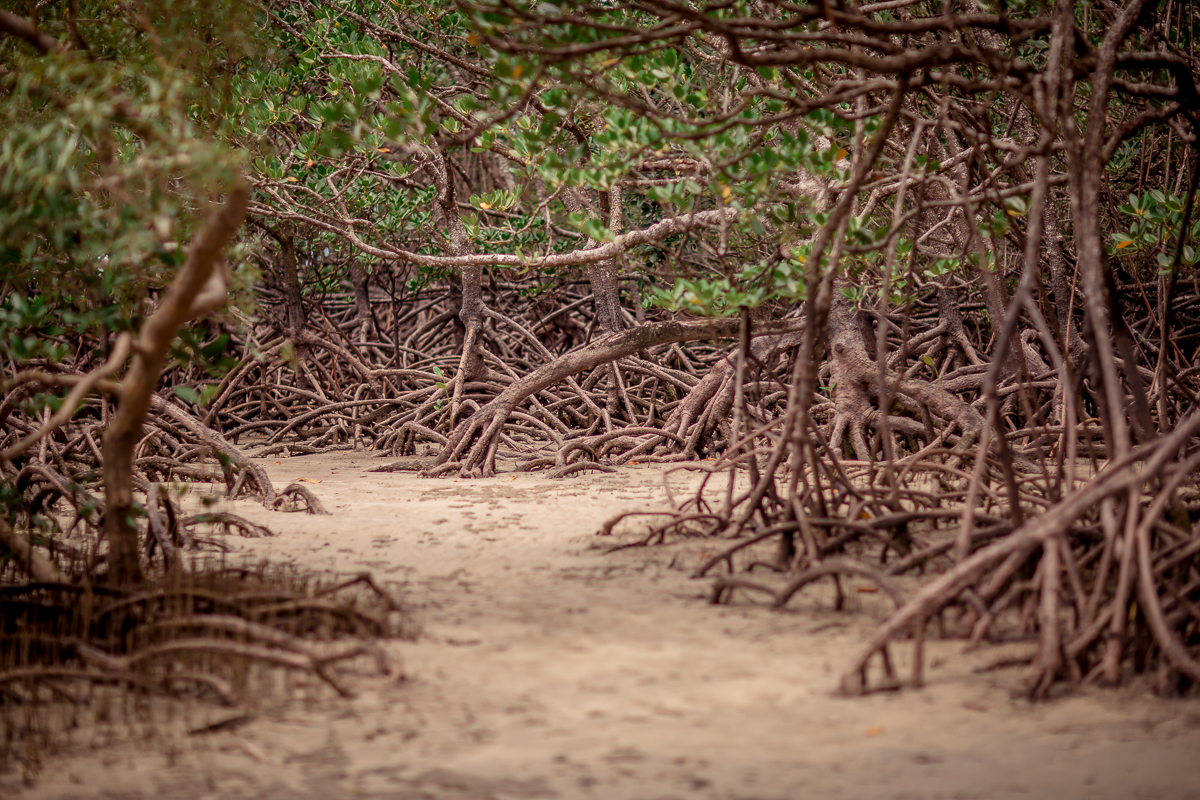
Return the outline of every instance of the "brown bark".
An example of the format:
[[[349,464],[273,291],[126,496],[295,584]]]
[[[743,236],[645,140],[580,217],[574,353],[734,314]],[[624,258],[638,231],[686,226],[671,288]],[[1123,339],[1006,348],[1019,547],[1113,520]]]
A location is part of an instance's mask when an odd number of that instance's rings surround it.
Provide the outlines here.
[[[596,314],[596,325],[599,331],[610,334],[618,331],[622,328],[617,264],[615,258],[591,262],[587,266],[588,279],[592,289]],[[622,223],[620,188],[614,187],[609,193],[600,195],[598,209],[594,208],[579,189],[568,188],[563,195],[565,205],[571,213],[584,213],[596,219],[597,209],[612,233],[619,234]],[[623,379],[618,362],[614,361],[608,365],[609,382],[606,409],[608,415],[605,419],[606,427],[611,430],[611,418],[618,415],[624,393]],[[630,422],[637,420],[632,408],[627,404]],[[589,239],[589,246],[601,244]]]
[[[621,328],[620,306],[616,259],[605,259],[587,264],[588,276],[593,292],[596,314],[597,327],[605,333],[613,333]],[[621,219],[619,190],[614,190],[605,200],[603,206],[608,208],[608,227],[615,235],[620,233]],[[570,213],[590,213],[591,209],[585,204],[580,189],[568,189],[563,194],[564,205]],[[590,239],[589,245],[594,246],[600,244]]]
[[[289,339],[299,335],[306,325],[307,315],[305,311],[293,235],[282,226],[278,228],[272,227],[257,219],[251,219],[255,226],[269,234],[280,245],[277,257],[268,262],[262,275],[268,286],[283,296],[283,309],[277,323]]]
[[[1042,242],[1045,252],[1045,262],[1050,274],[1050,287],[1052,292],[1059,344],[1073,369],[1078,369],[1086,353],[1086,347],[1073,320],[1073,313],[1076,309],[1072,296],[1072,282],[1064,248],[1063,226],[1055,193],[1050,189],[1042,219]],[[1035,147],[1040,137],[1039,124],[1027,107],[1022,106],[1018,111],[1016,126],[1022,146]],[[1030,179],[1023,162],[1017,162],[1010,169],[1015,180],[1024,183]]]
[[[683,440],[681,452],[688,457],[693,457],[702,452],[709,436],[717,430],[721,422],[728,421],[730,411],[734,406],[737,387],[735,362],[731,355],[713,365],[687,393],[663,422],[663,430]],[[787,351],[796,349],[801,344],[802,330],[798,329],[785,334],[761,335],[756,332],[750,343],[746,381],[758,375],[758,368],[775,360]]]
[[[285,300],[286,318],[290,336],[296,336],[303,330],[307,321],[307,317],[304,307],[298,266],[293,239],[290,235],[284,234],[284,245],[279,264],[279,274]]]
[[[137,583],[142,577],[137,536],[137,526],[133,514],[133,455],[152,396],[158,382],[167,352],[180,326],[197,313],[197,301],[207,297],[206,287],[221,260],[224,249],[242,223],[249,197],[248,187],[240,183],[230,191],[225,204],[209,220],[191,245],[184,265],[157,310],[144,324],[133,347],[134,354],[129,371],[121,383],[121,400],[104,435],[104,460],[103,467],[106,501],[105,528],[109,542],[109,579],[118,583]]]
[[[617,280],[617,260],[609,258],[588,263],[588,281],[592,286],[596,312],[596,326],[607,334],[620,329],[620,297]],[[563,204],[570,213],[584,213],[595,219],[597,210],[585,200],[581,189],[569,188],[563,194]],[[604,197],[603,209],[608,209],[608,229],[619,235],[623,217],[620,213],[620,192],[614,189],[610,196]],[[601,243],[589,238],[588,245],[594,247]]]
[[[458,318],[464,328],[461,359],[453,384],[450,413],[452,426],[456,418],[464,385],[469,382],[482,380],[487,372],[483,359],[483,342],[480,333],[484,317],[484,305],[482,293],[482,263],[473,261],[460,265],[461,300],[458,310]],[[471,251],[470,241],[457,204],[454,177],[447,153],[441,149],[432,153],[430,163],[437,190],[436,210],[447,230],[447,253],[454,257],[468,256]]]
[[[620,330],[622,326],[617,261],[614,259],[594,263],[589,269],[589,280],[596,298],[596,305],[599,311],[601,320],[607,320],[606,332]],[[622,204],[622,193],[619,186],[613,186],[606,198],[607,216],[606,223],[609,230],[614,234],[620,234],[624,224]]]
[[[353,286],[355,301],[355,311],[359,326],[359,333],[360,341],[368,341],[375,336],[375,322],[372,314],[369,290],[369,274],[356,263],[352,263],[350,267],[350,276]]]
[[[856,458],[863,461],[871,461],[871,452],[864,434],[873,410],[867,391],[867,383],[862,380],[861,373],[864,367],[874,362],[868,352],[858,314],[842,296],[835,295],[830,311],[828,324],[830,381],[833,385],[834,420],[829,433],[830,447],[839,448],[844,433],[849,432]]]
[[[1061,343],[1073,368],[1078,368],[1086,352],[1086,347],[1072,317],[1076,308],[1072,301],[1068,266],[1063,247],[1062,225],[1053,195],[1047,202],[1044,218],[1044,236],[1043,241],[1046,251],[1046,260],[1050,271],[1051,283]]]
[[[962,359],[954,356],[950,365],[951,369],[963,365],[963,362],[975,365],[983,363],[966,333],[960,306],[960,296],[958,290],[947,283],[940,284],[937,290],[937,299],[940,324],[946,324],[946,329],[943,335],[948,349],[953,348],[961,352]]]
[[[660,344],[733,337],[737,333],[739,322],[736,318],[715,318],[702,320],[653,323],[604,336],[586,346],[561,357],[509,385],[502,393],[458,426],[438,457],[436,466],[442,466],[461,458],[460,472],[464,475],[477,474],[494,475],[495,446],[502,426],[508,417],[524,400],[577,373],[600,366]],[[753,335],[759,336],[788,334],[802,326],[798,319],[756,324]],[[479,440],[471,444],[476,434],[480,434]]]
[[[1107,100],[1112,84],[1118,51],[1135,24],[1145,0],[1135,0],[1125,7],[1108,30],[1091,73],[1088,112],[1082,136],[1065,135],[1065,149],[1072,202],[1072,216],[1083,295],[1087,300],[1084,310],[1086,322],[1085,335],[1089,338],[1098,375],[1098,392],[1103,398],[1101,417],[1104,422],[1104,433],[1109,452],[1119,458],[1130,450],[1129,426],[1124,411],[1125,393],[1118,375],[1108,303],[1104,302],[1109,267],[1102,239],[1100,212],[1101,183],[1105,171],[1097,166],[1103,163],[1105,136],[1109,125]],[[1060,5],[1054,24],[1054,43],[1065,53],[1074,34],[1070,5]],[[1071,92],[1064,80],[1064,92]]]
[[[831,380],[834,384],[835,417],[830,430],[830,447],[839,447],[842,434],[849,433],[857,458],[868,461],[871,456],[863,429],[878,422],[877,415],[890,412],[890,409],[876,409],[871,404],[871,397],[883,395],[878,362],[871,358],[858,315],[848,301],[837,292],[831,304],[828,320],[829,331]],[[947,421],[957,425],[969,442],[982,431],[985,421],[973,407],[953,394],[949,387],[889,374],[886,379],[892,383],[892,396],[904,398],[924,406]],[[914,419],[889,415],[889,423],[892,429],[924,436],[924,427]]]
[[[1138,488],[1151,475],[1157,475],[1164,465],[1200,428],[1200,415],[1194,415],[1183,422],[1170,434],[1119,459],[1114,459],[1082,489],[1067,496],[1038,515],[1029,517],[1016,531],[977,551],[935,580],[925,585],[900,609],[891,615],[875,632],[842,673],[840,688],[844,694],[862,694],[870,688],[864,682],[866,664],[870,657],[879,652],[900,632],[911,630],[913,625],[929,619],[966,589],[1007,559],[1017,560],[1063,535],[1080,517],[1099,506],[1104,500]],[[1137,543],[1126,540],[1131,555]],[[1124,615],[1125,603],[1117,603],[1117,608]],[[1147,599],[1152,592],[1143,592]]]
[[[21,39],[37,50],[42,55],[61,52],[65,49],[61,43],[53,37],[40,31],[34,21],[29,20],[6,11],[0,10],[0,31]]]

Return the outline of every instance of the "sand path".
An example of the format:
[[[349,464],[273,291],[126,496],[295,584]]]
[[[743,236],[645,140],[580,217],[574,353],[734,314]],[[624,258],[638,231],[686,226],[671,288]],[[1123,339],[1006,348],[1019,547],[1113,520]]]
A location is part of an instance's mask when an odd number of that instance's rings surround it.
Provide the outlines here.
[[[695,542],[606,554],[596,528],[617,509],[662,507],[661,468],[645,466],[561,480],[516,473],[475,481],[424,480],[407,473],[368,473],[382,462],[362,453],[265,460],[277,485],[303,477],[321,481],[312,487],[334,516],[281,515],[245,503],[223,504],[279,531],[271,539],[235,540],[242,554],[341,572],[371,571],[391,584],[414,610],[425,631],[419,640],[388,645],[404,662],[406,680],[355,675],[359,696],[349,702],[325,695],[262,715],[241,729],[196,737],[162,726],[152,746],[97,746],[84,735],[48,761],[32,787],[9,775],[0,779],[0,795],[27,798],[124,797],[203,798],[365,798],[476,800],[519,798],[739,798],[1200,798],[1200,701],[1160,701],[1139,688],[1092,690],[1036,707],[1019,698],[1019,670],[971,671],[1006,654],[1000,647],[947,661],[963,644],[933,642],[927,689],[851,700],[832,696],[836,673],[888,607],[886,597],[851,590],[851,610],[837,613],[824,586],[808,590],[783,613],[740,602],[725,608],[706,604],[707,583],[688,580],[688,571],[711,543]]]

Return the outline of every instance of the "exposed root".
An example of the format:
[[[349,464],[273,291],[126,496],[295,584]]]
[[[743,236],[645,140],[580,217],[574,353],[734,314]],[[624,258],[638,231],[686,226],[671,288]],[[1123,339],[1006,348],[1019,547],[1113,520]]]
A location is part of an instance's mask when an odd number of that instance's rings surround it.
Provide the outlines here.
[[[904,606],[904,600],[898,588],[880,571],[858,561],[842,558],[831,558],[805,570],[792,578],[782,587],[777,588],[739,576],[728,575],[715,578],[710,603],[729,603],[734,589],[741,588],[761,592],[771,596],[774,607],[782,607],[805,586],[825,576],[852,575],[867,578],[888,594],[897,608]],[[838,587],[840,599],[840,583]]]
[[[298,511],[302,509],[310,514],[319,515],[330,515],[311,490],[297,483],[291,483],[280,493],[273,502],[273,506],[276,510],[289,511]]]
[[[255,667],[280,668],[311,675],[342,697],[354,697],[354,689],[338,668],[344,662],[365,657],[379,674],[395,674],[396,668],[376,638],[395,636],[399,628],[388,617],[399,605],[366,573],[328,586],[310,586],[300,575],[263,569],[175,570],[138,591],[48,582],[4,587],[0,600],[0,716],[4,730],[3,759],[28,736],[29,713],[52,702],[88,703],[90,694],[74,695],[71,683],[113,684],[125,691],[174,697],[210,697],[227,706],[252,706],[258,699],[246,695],[248,670]],[[16,703],[27,711],[9,713]],[[222,517],[224,524],[246,524]]]
[[[184,519],[182,523],[185,528],[193,529],[197,526],[203,524],[221,526],[226,535],[236,532],[241,536],[254,538],[274,535],[269,529],[230,512],[204,512]]]

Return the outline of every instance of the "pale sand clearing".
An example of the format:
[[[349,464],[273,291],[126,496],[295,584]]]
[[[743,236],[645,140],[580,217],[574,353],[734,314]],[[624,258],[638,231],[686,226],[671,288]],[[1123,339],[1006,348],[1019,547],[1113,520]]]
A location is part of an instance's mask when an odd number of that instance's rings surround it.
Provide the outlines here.
[[[370,570],[405,598],[425,628],[419,642],[388,645],[405,662],[406,681],[356,674],[357,699],[292,703],[235,731],[189,737],[164,725],[152,746],[93,747],[83,735],[45,764],[35,786],[23,788],[15,775],[3,776],[0,794],[25,798],[122,797],[203,798],[471,798],[740,798],[1200,798],[1200,700],[1162,701],[1137,686],[1116,691],[1091,690],[1036,707],[1019,698],[1019,669],[973,674],[972,668],[997,661],[1007,650],[994,647],[957,659],[962,642],[931,642],[927,689],[853,699],[832,696],[837,672],[888,608],[886,596],[851,591],[851,611],[835,613],[827,586],[811,587],[784,612],[772,612],[740,597],[730,608],[707,605],[707,582],[688,580],[688,572],[712,543],[698,541],[604,554],[595,531],[604,519],[621,509],[660,507],[663,495],[660,466],[629,467],[613,475],[584,475],[557,481],[526,473],[473,481],[425,480],[408,473],[367,473],[381,459],[349,454],[264,461],[277,486],[302,477],[320,480],[313,488],[333,517],[270,513],[249,503],[222,504],[278,531],[272,539],[231,539],[242,554],[346,573]],[[908,645],[896,648],[901,671],[907,670]]]

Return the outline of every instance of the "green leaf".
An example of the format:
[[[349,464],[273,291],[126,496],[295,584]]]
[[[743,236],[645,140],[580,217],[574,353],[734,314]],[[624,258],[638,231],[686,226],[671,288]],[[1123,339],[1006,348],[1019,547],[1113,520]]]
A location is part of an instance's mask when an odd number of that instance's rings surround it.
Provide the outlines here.
[[[585,221],[582,227],[584,233],[590,238],[598,242],[607,242],[615,239],[614,235],[600,220],[592,218]]]
[[[201,394],[195,389],[188,386],[176,386],[173,390],[175,395],[187,403],[192,404],[199,405],[201,401]]]

